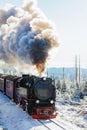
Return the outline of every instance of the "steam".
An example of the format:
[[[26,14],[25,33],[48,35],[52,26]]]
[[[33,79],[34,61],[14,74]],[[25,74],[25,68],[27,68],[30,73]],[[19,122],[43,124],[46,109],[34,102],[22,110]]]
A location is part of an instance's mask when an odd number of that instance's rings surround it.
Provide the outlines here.
[[[55,29],[53,23],[50,22],[37,6],[37,4],[35,0],[30,0],[27,2],[25,1],[23,6],[20,8],[15,7],[11,6],[7,9],[6,7],[6,10],[0,10],[0,59],[6,63],[10,64],[13,66],[21,66],[21,68],[27,65],[35,65],[39,73],[43,72],[45,68],[45,64],[48,58],[50,49],[51,49],[58,46],[58,41],[56,35]]]

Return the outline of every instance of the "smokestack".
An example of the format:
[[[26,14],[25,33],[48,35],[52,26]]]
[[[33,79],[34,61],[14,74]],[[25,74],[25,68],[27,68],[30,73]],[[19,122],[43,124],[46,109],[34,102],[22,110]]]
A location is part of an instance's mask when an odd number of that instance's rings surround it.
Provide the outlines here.
[[[0,12],[0,60],[4,61],[6,63],[13,65],[14,67],[18,65],[19,66],[22,68],[24,67],[25,69],[25,65],[32,65],[36,66],[37,69],[39,74],[40,74],[44,71],[46,62],[47,62],[49,55],[49,51],[53,48],[58,46],[58,40],[56,35],[56,31],[54,26],[52,22],[50,22],[40,9],[37,6],[36,0],[32,0],[26,1],[27,0],[23,1],[25,2],[23,6],[21,8],[11,7],[8,9],[7,7],[6,10],[1,9]]]

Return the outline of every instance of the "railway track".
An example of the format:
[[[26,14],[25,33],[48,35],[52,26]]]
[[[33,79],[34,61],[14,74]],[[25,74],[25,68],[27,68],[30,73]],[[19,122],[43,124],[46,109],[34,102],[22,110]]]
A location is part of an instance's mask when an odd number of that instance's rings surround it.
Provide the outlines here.
[[[63,126],[52,120],[50,120],[50,121],[59,127],[63,130],[67,130],[67,129],[63,127]]]
[[[67,130],[67,129],[63,127],[63,126],[52,120],[43,121],[39,120],[38,121],[48,130]]]
[[[38,121],[46,128],[48,129],[46,130],[53,130],[47,126],[43,121],[39,120]]]
[[[75,129],[80,130],[80,128],[71,122],[70,122],[67,120],[61,120],[59,117],[58,119],[54,119],[54,123],[55,121],[57,124],[57,121],[60,125],[65,127],[65,129],[70,130],[74,130]]]

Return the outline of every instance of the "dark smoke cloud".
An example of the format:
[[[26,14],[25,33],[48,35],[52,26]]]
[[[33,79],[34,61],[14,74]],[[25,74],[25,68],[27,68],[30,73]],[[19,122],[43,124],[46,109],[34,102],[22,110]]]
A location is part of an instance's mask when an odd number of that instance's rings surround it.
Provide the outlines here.
[[[55,30],[52,23],[47,20],[47,19],[41,11],[36,5],[34,2],[34,0],[30,0],[21,8],[12,8],[6,11],[7,10],[0,10],[0,23],[1,27],[0,32],[0,59],[6,62],[7,63],[12,64],[13,66],[17,65],[17,62],[21,66],[25,64],[32,64],[38,66],[37,68],[40,68],[40,72],[44,70],[44,65],[49,55],[49,50],[52,48],[57,46],[58,44],[58,42],[55,34]],[[43,67],[41,68],[41,63]],[[39,65],[40,63],[40,67]],[[21,64],[22,63],[24,64]]]

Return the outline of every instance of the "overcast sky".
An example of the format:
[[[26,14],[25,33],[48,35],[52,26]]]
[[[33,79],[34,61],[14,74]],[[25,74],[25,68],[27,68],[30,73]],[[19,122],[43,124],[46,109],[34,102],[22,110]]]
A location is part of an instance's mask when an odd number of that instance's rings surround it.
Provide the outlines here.
[[[76,54],[81,56],[81,66],[86,67],[87,67],[87,56],[86,58],[87,52],[87,16],[87,0],[38,0],[38,5],[48,18],[53,22],[54,22],[58,33],[58,36],[60,44],[59,48],[57,49],[57,53],[55,57],[51,60],[51,65],[54,66],[74,66],[74,58]],[[0,1],[0,8],[3,8],[6,3],[11,3],[17,6],[21,6],[22,2],[22,0],[4,0]],[[54,62],[52,62],[53,59]]]

